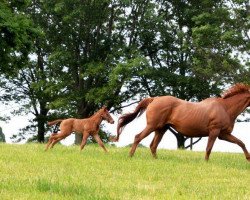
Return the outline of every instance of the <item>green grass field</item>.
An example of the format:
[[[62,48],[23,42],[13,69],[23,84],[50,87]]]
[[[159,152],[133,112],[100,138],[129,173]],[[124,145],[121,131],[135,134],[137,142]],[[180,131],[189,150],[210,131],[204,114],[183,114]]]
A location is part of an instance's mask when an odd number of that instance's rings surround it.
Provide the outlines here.
[[[204,161],[204,152],[195,152],[176,150],[158,150],[158,159],[153,159],[148,148],[138,148],[133,158],[128,157],[129,148],[122,148],[108,147],[109,153],[105,154],[100,147],[92,145],[87,145],[84,151],[80,152],[79,147],[75,146],[66,147],[61,145],[56,145],[54,149],[44,153],[45,145],[35,144],[18,145],[0,144],[0,200],[11,199],[41,199],[45,200],[50,199],[60,200],[69,199],[137,199],[146,199],[150,200],[155,199],[220,199],[250,199],[250,163],[247,162],[243,154],[221,153],[212,152],[209,163]]]

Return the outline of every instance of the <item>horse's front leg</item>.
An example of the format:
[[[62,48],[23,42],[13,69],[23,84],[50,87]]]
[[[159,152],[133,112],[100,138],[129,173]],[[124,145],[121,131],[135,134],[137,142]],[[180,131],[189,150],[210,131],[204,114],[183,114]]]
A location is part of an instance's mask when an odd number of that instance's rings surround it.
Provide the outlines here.
[[[102,147],[105,152],[108,152],[103,143],[101,139],[98,134],[99,133],[95,133],[93,136],[96,141],[100,147]]]
[[[83,149],[87,142],[87,138],[89,137],[89,133],[87,132],[83,132],[83,136],[82,141],[80,146],[80,150],[84,150]]]

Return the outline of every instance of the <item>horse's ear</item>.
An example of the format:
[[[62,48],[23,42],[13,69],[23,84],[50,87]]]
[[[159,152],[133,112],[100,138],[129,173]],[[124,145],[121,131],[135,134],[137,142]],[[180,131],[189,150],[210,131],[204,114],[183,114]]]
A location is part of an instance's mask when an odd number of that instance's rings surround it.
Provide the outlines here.
[[[102,108],[105,110],[107,110],[107,107],[104,105]]]

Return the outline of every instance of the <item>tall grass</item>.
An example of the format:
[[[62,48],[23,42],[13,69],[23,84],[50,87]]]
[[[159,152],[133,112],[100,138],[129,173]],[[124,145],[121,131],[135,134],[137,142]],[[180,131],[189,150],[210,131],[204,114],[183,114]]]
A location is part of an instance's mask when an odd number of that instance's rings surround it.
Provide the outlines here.
[[[37,144],[16,145],[0,144],[0,199],[79,199],[137,199],[205,199],[250,199],[250,163],[247,162],[243,154],[221,153],[212,152],[209,162],[204,162],[204,152],[158,150],[158,159],[153,159],[148,148],[139,148],[133,158],[128,157],[129,148],[122,148],[108,147],[109,153],[105,154],[101,148],[93,145],[88,145],[81,153],[78,146],[72,146],[68,147],[57,145],[54,149],[47,152],[44,151],[45,146]]]

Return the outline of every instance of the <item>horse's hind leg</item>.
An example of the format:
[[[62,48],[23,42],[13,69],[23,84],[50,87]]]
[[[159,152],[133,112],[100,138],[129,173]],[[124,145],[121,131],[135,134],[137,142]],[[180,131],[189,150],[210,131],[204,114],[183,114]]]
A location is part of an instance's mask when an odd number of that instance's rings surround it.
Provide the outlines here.
[[[209,157],[215,141],[218,136],[220,132],[220,130],[216,129],[211,131],[210,131],[209,135],[208,140],[206,151],[205,160],[207,160],[208,162]]]
[[[48,141],[46,147],[45,151],[47,151],[49,147],[54,139],[54,136],[58,134],[54,133],[52,133],[51,136],[50,136]]]
[[[164,128],[156,130],[155,131],[155,135],[150,145],[151,152],[153,157],[156,158],[157,158],[156,151],[159,144],[161,140],[167,129],[167,127],[164,127]]]
[[[51,143],[50,148],[54,148],[52,147],[61,140],[65,138],[69,135],[70,135],[70,133],[66,133],[65,135],[65,132],[61,132],[61,133],[55,135],[51,138],[53,139]]]
[[[52,141],[50,148],[54,148],[52,147],[61,140],[65,138],[66,137],[58,137]]]
[[[244,143],[240,140],[234,136],[230,134],[220,134],[219,139],[221,139],[229,142],[234,143],[241,147],[244,153],[247,160],[250,161],[250,155],[246,148]]]
[[[130,154],[128,154],[132,157],[134,154],[137,147],[141,140],[148,136],[153,130],[151,127],[147,126],[143,131],[135,136],[134,142],[130,151]]]

